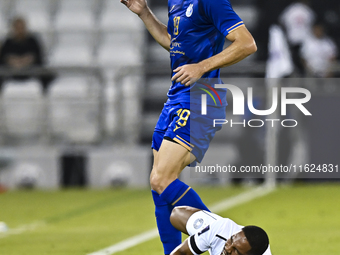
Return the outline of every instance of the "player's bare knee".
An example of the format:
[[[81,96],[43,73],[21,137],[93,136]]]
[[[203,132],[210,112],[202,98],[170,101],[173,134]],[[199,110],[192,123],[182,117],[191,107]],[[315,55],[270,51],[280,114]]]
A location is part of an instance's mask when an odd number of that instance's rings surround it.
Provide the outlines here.
[[[170,173],[164,169],[159,168],[161,167],[156,167],[154,166],[150,176],[150,182],[151,188],[159,194],[163,192],[169,184],[177,178],[176,176],[172,176],[171,173],[170,171]]]
[[[158,172],[153,170],[151,173],[150,178],[150,184],[151,188],[159,194],[161,194],[163,192],[166,187],[164,183],[164,177],[156,173]]]
[[[153,190],[160,194],[160,189],[161,189],[160,185],[160,181],[157,175],[156,175],[152,173],[151,172],[150,179],[150,185],[152,189]]]

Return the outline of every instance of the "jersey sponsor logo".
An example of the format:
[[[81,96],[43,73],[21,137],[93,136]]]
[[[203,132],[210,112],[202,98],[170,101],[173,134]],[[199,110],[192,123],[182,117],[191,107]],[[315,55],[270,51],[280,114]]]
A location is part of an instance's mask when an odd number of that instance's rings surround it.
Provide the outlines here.
[[[175,48],[181,48],[181,43],[176,42],[176,38],[174,38],[171,40],[170,49],[171,50]]]
[[[202,218],[197,218],[199,219],[196,219],[193,225],[195,229],[199,229],[203,225],[204,221]]]
[[[187,17],[191,17],[193,13],[193,4],[190,4],[186,11],[186,15]]]
[[[176,39],[177,38],[173,38],[171,41],[170,48],[170,52],[171,56],[175,56],[173,55],[178,54],[185,55],[185,52],[177,49],[181,48],[181,43],[179,43],[175,41]]]

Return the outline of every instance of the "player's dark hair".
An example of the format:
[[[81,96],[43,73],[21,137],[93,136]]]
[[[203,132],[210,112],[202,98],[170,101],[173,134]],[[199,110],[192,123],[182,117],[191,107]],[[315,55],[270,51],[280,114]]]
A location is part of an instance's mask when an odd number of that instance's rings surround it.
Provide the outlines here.
[[[255,226],[247,226],[242,229],[251,247],[251,249],[248,253],[248,255],[262,255],[267,249],[269,245],[269,239],[267,234],[262,228]]]

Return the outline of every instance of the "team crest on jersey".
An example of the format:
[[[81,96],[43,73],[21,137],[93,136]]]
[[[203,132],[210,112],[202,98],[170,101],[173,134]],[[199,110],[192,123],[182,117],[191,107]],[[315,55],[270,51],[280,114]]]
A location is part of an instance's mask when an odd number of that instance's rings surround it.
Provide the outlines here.
[[[187,17],[191,17],[191,16],[193,12],[193,4],[190,4],[186,11],[186,15]]]
[[[193,225],[195,229],[199,229],[203,225],[204,221],[202,218],[197,218],[199,219],[196,219]]]

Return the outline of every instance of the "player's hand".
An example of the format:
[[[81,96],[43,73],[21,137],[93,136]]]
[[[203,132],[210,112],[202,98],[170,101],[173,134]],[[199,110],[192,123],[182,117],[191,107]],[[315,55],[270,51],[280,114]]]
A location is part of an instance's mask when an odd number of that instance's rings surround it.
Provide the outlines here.
[[[184,65],[177,68],[173,71],[176,73],[172,78],[172,81],[180,82],[182,84],[186,86],[190,86],[191,85],[201,78],[204,73],[201,68],[200,64],[187,64],[189,65]]]
[[[130,10],[139,16],[143,14],[146,10],[147,12],[147,5],[146,0],[121,0],[119,1],[130,9],[128,10]]]

